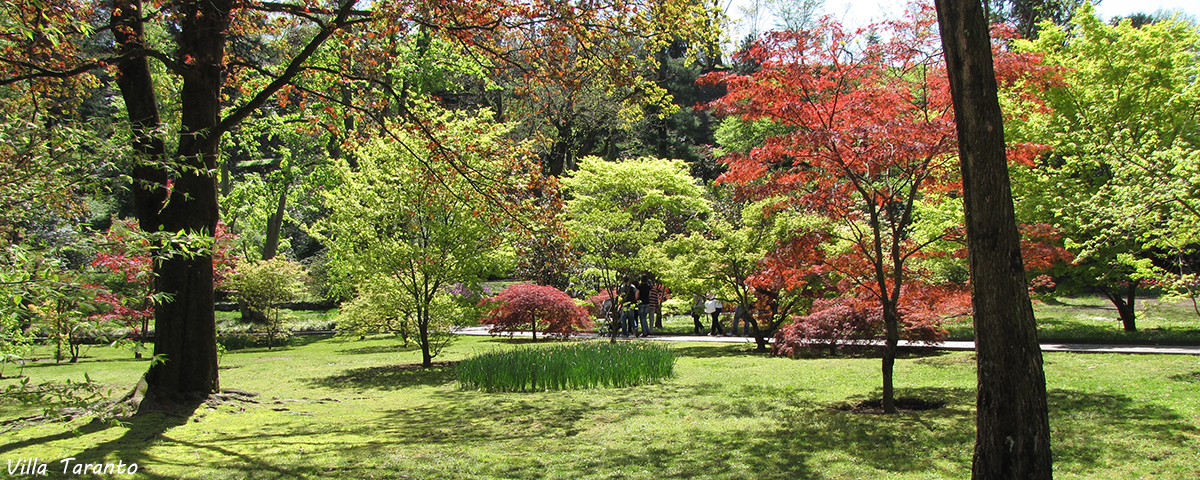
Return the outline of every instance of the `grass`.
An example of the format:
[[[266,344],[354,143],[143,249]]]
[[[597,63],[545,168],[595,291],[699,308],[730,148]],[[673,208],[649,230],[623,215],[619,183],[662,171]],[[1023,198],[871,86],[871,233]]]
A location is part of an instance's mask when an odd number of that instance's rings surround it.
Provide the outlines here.
[[[1135,343],[1200,344],[1200,319],[1189,304],[1165,304],[1152,297],[1139,297],[1137,303],[1137,332],[1124,332],[1115,307],[1104,296],[1095,295],[1052,299],[1034,304],[1039,340],[1053,342],[1098,343],[1108,342]],[[970,317],[954,321],[947,325],[951,338],[964,339],[974,338]]]
[[[652,383],[671,377],[676,356],[667,344],[648,342],[622,342],[592,341],[594,342],[557,344],[543,347],[523,347],[499,350],[471,357],[457,364],[458,381],[466,388],[482,389],[491,392],[513,392],[547,390],[562,390],[607,387],[628,387]]]
[[[221,359],[222,386],[261,393],[257,402],[201,406],[191,417],[144,416],[116,425],[79,420],[25,428],[0,435],[0,461],[35,457],[56,466],[61,458],[140,464],[137,478],[289,479],[293,478],[604,479],[698,478],[703,479],[968,479],[973,439],[975,365],[970,352],[901,357],[895,365],[898,395],[946,402],[943,409],[886,416],[849,412],[839,407],[878,396],[880,362],[875,357],[784,359],[753,355],[745,345],[683,343],[673,346],[678,357],[674,377],[657,384],[622,388],[500,394],[459,388],[454,365],[469,356],[525,344],[519,340],[467,336],[451,346],[433,369],[418,369],[419,351],[399,347],[393,338],[373,338],[361,341],[325,337],[300,346],[227,352]],[[1200,359],[1192,356],[1045,354],[1057,479],[1200,478]],[[127,352],[93,347],[78,365],[40,361],[24,368],[31,381],[81,379],[84,372],[120,393],[131,387],[148,364],[130,359]],[[22,409],[0,401],[0,419],[22,414]]]

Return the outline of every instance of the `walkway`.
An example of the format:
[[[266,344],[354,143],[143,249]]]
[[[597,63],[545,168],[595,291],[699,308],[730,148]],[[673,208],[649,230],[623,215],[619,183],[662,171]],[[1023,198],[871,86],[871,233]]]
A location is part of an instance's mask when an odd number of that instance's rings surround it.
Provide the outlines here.
[[[1200,346],[1178,346],[1115,344],[1078,344],[1044,343],[1040,345],[1044,352],[1106,353],[1143,354],[1200,355]],[[734,337],[698,335],[655,335],[649,338],[656,341],[687,342],[746,343],[754,344],[754,339],[750,337]],[[932,345],[932,348],[961,351],[973,351],[975,346],[973,341],[947,341],[940,344]],[[458,335],[489,336],[487,327],[465,327],[457,331]],[[901,341],[900,347],[927,347],[923,344]],[[595,334],[584,334],[578,338],[600,338]],[[530,337],[528,333],[521,332],[514,335],[516,337]],[[882,346],[882,340],[877,343]]]

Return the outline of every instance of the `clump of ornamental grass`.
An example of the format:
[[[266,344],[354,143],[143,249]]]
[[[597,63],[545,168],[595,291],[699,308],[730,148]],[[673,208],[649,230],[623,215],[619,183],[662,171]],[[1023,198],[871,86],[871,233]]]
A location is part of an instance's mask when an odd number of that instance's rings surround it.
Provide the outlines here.
[[[676,353],[666,345],[652,342],[623,342],[617,343],[589,342],[556,345],[545,347],[525,347],[482,354],[460,362],[457,369],[459,383],[464,388],[500,392],[537,391],[637,386],[672,377]]]

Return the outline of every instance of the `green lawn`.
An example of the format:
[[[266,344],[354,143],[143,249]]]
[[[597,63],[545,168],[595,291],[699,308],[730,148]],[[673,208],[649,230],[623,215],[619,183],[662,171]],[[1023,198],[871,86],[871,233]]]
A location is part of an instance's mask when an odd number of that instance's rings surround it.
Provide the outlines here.
[[[1104,342],[1167,343],[1200,344],[1200,319],[1189,302],[1165,304],[1152,297],[1139,297],[1136,304],[1138,332],[1124,332],[1115,307],[1108,299],[1100,295],[1084,296],[1062,297],[1034,303],[1039,339],[1043,341],[1095,343]],[[969,339],[974,337],[969,317],[947,324],[951,338]]]
[[[677,344],[677,377],[660,384],[629,388],[536,393],[492,393],[462,390],[455,384],[453,363],[420,370],[418,351],[397,347],[394,339],[349,340],[305,337],[306,346],[229,352],[221,358],[222,386],[259,393],[259,402],[201,406],[191,418],[150,415],[115,425],[80,420],[25,428],[0,434],[0,460],[36,457],[61,469],[60,458],[139,464],[139,478],[391,478],[642,479],[675,478],[750,479],[968,478],[973,439],[974,365],[970,352],[903,358],[896,363],[899,395],[946,402],[945,408],[890,416],[845,411],[844,406],[879,394],[878,358],[774,359],[749,353],[746,345]],[[1057,479],[1200,478],[1200,358],[1187,356],[1137,356],[1094,354],[1046,354]],[[77,366],[38,362],[23,369],[34,383],[49,379],[82,379],[85,372],[121,393],[146,369],[146,362],[130,360],[128,352],[94,346]],[[438,360],[456,361],[470,354],[512,347],[514,340],[462,337]],[[19,416],[24,411],[4,402],[0,418]]]

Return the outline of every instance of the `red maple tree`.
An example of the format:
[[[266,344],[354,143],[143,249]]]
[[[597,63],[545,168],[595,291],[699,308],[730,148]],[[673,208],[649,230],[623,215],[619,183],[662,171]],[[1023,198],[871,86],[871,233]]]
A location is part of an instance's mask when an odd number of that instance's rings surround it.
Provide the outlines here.
[[[526,283],[516,283],[508,287],[495,296],[484,300],[494,305],[481,323],[491,326],[490,332],[494,334],[503,333],[512,333],[529,328],[535,340],[539,329],[546,335],[565,337],[594,326],[592,319],[585,308],[579,305],[568,295],[557,288]]]
[[[811,246],[823,250],[824,260],[800,268],[793,277],[804,278],[803,270],[829,277],[855,312],[874,304],[886,338],[883,362],[883,401],[885,412],[895,412],[892,373],[899,339],[905,331],[937,331],[936,325],[914,328],[938,319],[938,302],[921,299],[938,292],[947,298],[958,289],[934,288],[932,275],[916,261],[939,250],[930,246],[945,242],[954,229],[935,231],[917,226],[923,208],[951,198],[961,189],[953,109],[936,29],[936,15],[931,6],[914,5],[906,18],[848,32],[830,18],[809,31],[770,33],[743,54],[762,69],[750,74],[717,73],[704,76],[703,82],[725,84],[729,94],[708,106],[716,113],[749,121],[766,120],[785,128],[788,133],[772,136],[747,153],[732,152],[724,158],[730,169],[718,181],[735,185],[741,199],[776,199],[776,209],[793,209],[826,218],[831,242]],[[1000,49],[997,53],[998,78],[1003,85],[1026,87],[1039,84],[1050,71],[1034,68],[1036,57],[1011,54]],[[1011,160],[1030,161],[1036,151],[1028,145],[1013,146]],[[879,33],[872,41],[865,33],[869,31]]]
[[[100,240],[101,247],[91,265],[99,271],[110,275],[106,282],[93,286],[97,303],[104,306],[104,311],[90,316],[94,320],[124,324],[130,331],[129,337],[135,342],[135,358],[141,358],[151,321],[154,317],[154,305],[156,300],[153,267],[155,249],[151,237],[140,231],[135,220],[129,219],[116,220],[107,232],[102,234]],[[218,285],[233,272],[233,259],[231,250],[233,235],[223,222],[218,222],[215,236],[214,259],[214,286]]]

